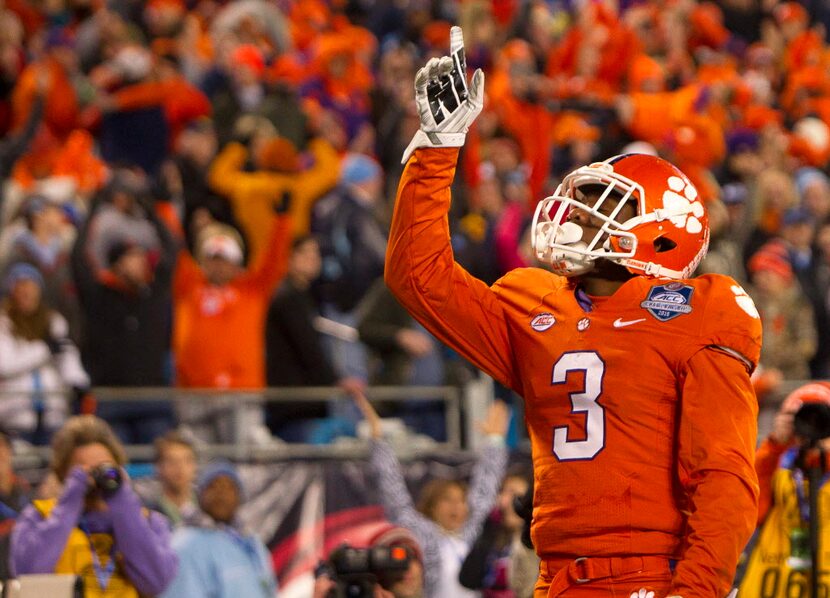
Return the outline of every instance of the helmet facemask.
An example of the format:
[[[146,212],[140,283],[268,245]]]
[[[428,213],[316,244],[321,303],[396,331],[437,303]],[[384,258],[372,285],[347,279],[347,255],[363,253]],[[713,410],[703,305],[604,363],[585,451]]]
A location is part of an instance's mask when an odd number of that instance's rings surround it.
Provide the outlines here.
[[[538,259],[549,266],[554,273],[564,276],[577,276],[593,269],[598,258],[603,258],[619,264],[634,256],[637,249],[638,238],[629,230],[640,221],[639,215],[643,213],[642,199],[643,193],[640,185],[616,173],[605,163],[596,163],[578,169],[566,176],[553,195],[540,201],[534,215],[531,231],[531,241],[533,249]],[[603,223],[591,239],[583,238],[585,231],[577,224],[567,220],[571,209],[580,209]],[[623,223],[615,219],[629,200],[635,204],[637,215]],[[599,210],[610,201],[617,201],[615,208],[606,214]],[[599,197],[589,205],[586,192],[590,191],[599,192]]]

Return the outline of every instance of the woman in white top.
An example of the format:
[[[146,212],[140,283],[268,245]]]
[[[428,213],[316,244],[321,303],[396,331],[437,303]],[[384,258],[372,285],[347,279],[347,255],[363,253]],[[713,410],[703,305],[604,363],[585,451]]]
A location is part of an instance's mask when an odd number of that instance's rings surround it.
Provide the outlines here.
[[[370,458],[372,465],[378,476],[378,488],[382,505],[388,520],[413,532],[423,550],[424,598],[476,598],[481,594],[464,588],[458,580],[460,568],[472,544],[480,532],[484,521],[496,502],[501,481],[504,475],[508,454],[504,439],[509,419],[508,409],[501,400],[494,402],[480,428],[488,439],[475,465],[469,487],[456,480],[433,480],[424,487],[417,509],[413,503],[402,474],[400,465],[390,445],[381,438],[381,430],[378,415],[363,396],[357,396],[357,403],[369,423],[372,437]]]
[[[42,300],[43,279],[39,271],[30,264],[21,262],[11,266],[4,280],[3,290],[5,295],[0,303],[0,425],[5,432],[39,444],[46,443],[51,433],[62,425],[67,415],[67,392],[72,389],[83,389],[89,387],[89,379],[81,364],[78,351],[68,336],[68,324],[64,317],[44,304]]]

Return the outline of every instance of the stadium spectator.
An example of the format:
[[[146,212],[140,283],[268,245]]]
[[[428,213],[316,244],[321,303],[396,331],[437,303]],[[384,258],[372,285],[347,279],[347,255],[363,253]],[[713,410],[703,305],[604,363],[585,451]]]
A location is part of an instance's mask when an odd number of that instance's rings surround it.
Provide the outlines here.
[[[31,490],[27,482],[15,475],[13,464],[13,449],[11,440],[5,433],[0,433],[0,581],[4,581],[12,576],[9,568],[10,544],[11,532],[17,517],[29,501]]]
[[[5,433],[0,432],[0,510],[9,509],[15,514],[20,513],[28,503],[31,495],[31,489],[28,482],[15,474],[13,464],[13,447],[11,438]]]
[[[233,208],[235,216],[246,235],[251,255],[256,256],[267,240],[269,216],[274,204],[287,192],[292,195],[291,212],[294,236],[309,233],[309,224],[314,203],[337,183],[339,171],[339,158],[334,149],[325,139],[317,137],[308,143],[308,157],[312,162],[310,166],[303,168],[302,163],[305,159],[291,142],[283,137],[258,134],[245,143],[233,142],[227,144],[213,162],[208,173],[208,180],[213,190],[228,198]],[[252,161],[255,170],[250,171],[246,166]]]
[[[817,516],[810,513],[806,495],[805,473],[810,464],[804,452],[810,445],[810,439],[802,438],[796,434],[794,422],[799,409],[806,404],[815,403],[830,407],[830,387],[825,383],[810,383],[799,387],[788,395],[781,404],[775,416],[771,431],[758,448],[755,463],[760,491],[758,518],[759,534],[751,545],[747,566],[739,590],[750,595],[759,594],[763,588],[763,594],[778,597],[787,595],[791,587],[804,587],[808,584],[809,550],[803,545],[793,545],[792,541],[807,537],[810,516]],[[826,496],[825,480],[821,480],[820,501]],[[825,524],[822,516],[819,530],[824,535]],[[826,470],[827,463],[820,464],[816,461],[816,465]],[[827,440],[823,439],[820,444],[826,450]],[[816,427],[816,432],[830,432]]]
[[[123,448],[104,421],[90,415],[72,417],[53,437],[50,469],[64,486],[58,498],[37,500],[25,508],[12,531],[11,564],[14,575],[41,573],[75,574],[82,577],[88,595],[104,597],[134,597],[159,594],[174,578],[178,560],[170,545],[168,522],[158,513],[144,511],[124,469],[126,458]]]
[[[406,550],[409,561],[409,567],[404,571],[391,571],[378,574],[373,598],[423,598],[424,582],[424,561],[423,552],[412,532],[405,528],[396,526],[392,524],[385,524],[368,540],[368,548],[402,548]],[[337,590],[337,583],[325,572],[315,579],[313,598],[330,598]]]
[[[252,44],[229,45],[224,43],[219,50],[214,70],[203,85],[214,88],[209,94],[212,103],[214,119],[220,143],[224,146],[233,138],[235,124],[239,115],[255,115],[266,118],[281,136],[287,139],[296,147],[304,147],[306,116],[301,110],[295,91],[288,86],[268,86],[264,80],[266,64],[262,51]]]
[[[450,596],[461,598],[478,595],[461,586],[458,579],[460,567],[472,544],[480,532],[485,519],[496,502],[499,483],[504,474],[507,456],[504,438],[507,430],[509,416],[507,407],[500,401],[493,403],[480,427],[487,443],[477,461],[469,489],[458,480],[434,479],[427,483],[422,490],[416,508],[406,486],[399,463],[391,446],[382,439],[379,416],[364,395],[357,395],[356,403],[369,425],[371,441],[370,462],[378,478],[378,488],[386,517],[394,523],[412,531],[423,549],[424,559],[424,596],[428,598]]]
[[[377,362],[371,371],[370,383],[374,385],[417,386],[440,386],[446,383],[446,366],[440,343],[419,324],[410,315],[397,301],[382,279],[378,279],[366,295],[361,310],[363,315],[358,324],[359,339],[374,353]],[[393,414],[402,418],[407,426],[419,433],[426,434],[438,441],[444,441],[446,437],[444,410],[446,405],[441,401],[404,401],[395,407],[388,405],[379,408],[384,415]]]
[[[39,59],[29,63],[17,79],[12,96],[13,115],[12,130],[18,129],[26,123],[35,104],[35,98],[40,94],[44,95],[45,101],[42,126],[38,134],[48,140],[48,147],[55,147],[65,140],[71,132],[79,123],[79,102],[72,80],[80,74],[72,34],[65,28],[54,26],[47,32],[44,47],[45,51]]]
[[[36,444],[47,444],[50,435],[62,425],[70,409],[68,397],[73,389],[82,392],[89,388],[89,379],[81,363],[77,349],[68,336],[68,325],[65,318],[50,308],[42,299],[44,281],[39,271],[31,264],[19,263],[11,266],[4,280],[5,297],[0,305],[0,355],[0,393],[4,394],[0,406],[0,425],[5,432],[16,435]]]
[[[5,204],[6,194],[6,185],[18,159],[26,152],[35,135],[43,117],[44,107],[44,97],[42,92],[35,96],[28,118],[19,132],[15,134],[5,135],[0,144],[0,229],[1,231],[9,214]],[[39,86],[46,86],[45,76],[41,75]]]
[[[214,225],[203,230],[197,243],[196,258],[187,251],[180,252],[175,273],[173,290],[174,312],[173,348],[176,366],[176,385],[185,388],[260,389],[265,386],[265,324],[268,305],[274,289],[286,271],[290,241],[290,219],[285,215],[290,206],[290,196],[284,196],[271,215],[271,229],[266,246],[247,269],[243,265],[241,240],[236,232],[225,225]],[[213,405],[207,401],[180,403],[179,417],[199,434],[228,441],[238,435],[234,431],[234,418],[228,414],[218,418],[217,413],[234,407],[221,402]],[[264,422],[261,406],[247,405],[240,408],[240,415],[247,423],[237,422],[244,431],[263,430]]]
[[[169,365],[171,290],[173,271],[177,255],[177,243],[151,206],[144,210],[147,219],[138,221],[151,227],[144,239],[159,239],[158,249],[152,249],[125,231],[123,238],[110,234],[102,269],[96,269],[88,254],[93,226],[106,216],[108,208],[99,194],[91,205],[89,217],[80,228],[72,255],[74,277],[85,318],[85,339],[83,357],[94,385],[109,387],[157,387],[170,385]],[[110,424],[122,442],[129,444],[147,444],[173,426],[173,414],[171,404],[159,397],[154,400],[101,402],[96,413]]]
[[[204,118],[189,123],[179,136],[174,146],[173,162],[178,172],[178,177],[181,183],[181,191],[184,204],[182,222],[188,247],[192,253],[195,249],[195,242],[202,227],[212,220],[238,228],[232,209],[225,198],[213,191],[207,180],[208,169],[216,154],[218,142],[212,120]]]
[[[3,271],[10,264],[20,262],[30,263],[39,270],[44,280],[44,300],[66,318],[70,327],[70,337],[78,343],[81,333],[80,312],[69,257],[71,243],[74,239],[75,229],[67,220],[66,213],[61,205],[42,195],[32,195],[21,205],[25,228],[15,236],[7,253],[0,257]]]
[[[263,542],[254,534],[244,529],[238,519],[238,510],[244,498],[242,481],[233,466],[228,462],[216,461],[206,466],[199,477],[197,492],[199,504],[205,516],[199,526],[185,527],[174,532],[173,545],[179,560],[179,571],[172,583],[160,597],[165,598],[190,598],[196,596],[215,598],[228,598],[242,596],[249,598],[273,598],[277,593],[277,583],[270,556]]]
[[[145,505],[149,508],[159,512],[166,516],[174,528],[195,522],[199,515],[198,501],[195,492],[195,485],[198,463],[194,445],[184,434],[174,430],[156,438],[153,443],[155,451],[154,463],[156,475],[155,483],[149,487],[143,486],[139,491]]]
[[[139,169],[151,176],[155,176],[168,154],[171,134],[163,103],[157,98],[152,101],[134,101],[133,92],[138,85],[139,92],[149,84],[154,58],[149,49],[125,39],[113,51],[109,59],[95,67],[90,74],[90,79],[96,87],[93,103],[101,112],[98,135],[101,156],[109,163]],[[203,112],[209,109],[205,104]]]
[[[783,380],[802,380],[809,377],[809,362],[817,350],[817,335],[813,308],[795,278],[786,247],[781,241],[771,241],[763,246],[750,258],[748,266],[751,282],[748,292],[755,302],[763,325],[763,339],[760,363],[768,375],[771,371],[779,372]]]
[[[157,251],[160,247],[160,240],[156,229],[148,217],[154,206],[148,178],[139,170],[133,170],[126,168],[117,168],[113,172],[105,187],[97,194],[90,205],[90,210],[94,207],[95,211],[90,213],[87,233],[88,237],[83,249],[85,253],[86,267],[95,272],[108,268],[107,255],[109,250],[116,242],[131,241],[141,245],[149,251]]]
[[[354,327],[357,323],[356,308],[374,282],[382,275],[386,236],[378,220],[378,211],[381,207],[382,172],[377,162],[366,155],[350,154],[343,159],[338,187],[317,202],[314,209],[311,230],[321,242],[322,272],[315,291],[319,294],[323,316],[346,326]],[[336,367],[347,376],[368,379],[366,350],[357,342],[330,337],[330,354],[335,355]]]
[[[315,327],[315,319],[319,317],[319,311],[310,289],[320,273],[321,263],[319,244],[314,236],[304,235],[293,240],[287,275],[275,294],[268,310],[265,332],[266,338],[266,378],[269,386],[339,386],[346,392],[360,390],[366,385],[360,380],[339,375],[323,345],[321,334]],[[328,412],[326,405],[307,401],[294,403],[280,401],[269,403],[267,410],[267,421],[271,431],[285,441],[308,442],[315,438],[315,431]]]
[[[515,511],[515,501],[525,496],[530,488],[532,473],[526,465],[518,464],[509,468],[502,483],[496,507],[491,514],[461,567],[459,578],[464,587],[482,591],[483,598],[524,598],[532,596],[539,568],[539,560],[535,553],[522,543],[522,534],[525,522]]]
[[[411,385],[436,386],[444,384],[444,368],[438,342],[416,322],[397,301],[383,281],[379,278],[365,296],[365,303],[361,310],[363,314],[358,326],[361,341],[375,352],[380,362],[370,380],[373,385]]]

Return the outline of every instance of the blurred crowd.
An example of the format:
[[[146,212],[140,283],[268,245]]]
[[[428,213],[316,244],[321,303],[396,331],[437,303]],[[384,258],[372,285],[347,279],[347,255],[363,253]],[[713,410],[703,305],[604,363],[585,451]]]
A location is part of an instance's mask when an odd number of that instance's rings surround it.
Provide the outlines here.
[[[430,57],[446,53],[451,22],[463,26],[468,66],[486,70],[486,107],[468,138],[455,184],[451,231],[457,259],[476,276],[490,283],[512,268],[533,264],[527,237],[533,208],[571,168],[623,152],[658,153],[682,167],[706,199],[712,228],[711,249],[700,270],[730,274],[754,297],[764,324],[763,350],[756,383],[759,394],[774,393],[784,382],[830,375],[830,177],[830,53],[824,37],[830,14],[824,4],[789,2],[523,1],[215,0],[5,0],[0,3],[0,422],[6,433],[43,444],[71,413],[96,412],[128,443],[146,443],[181,422],[211,441],[228,441],[241,426],[251,437],[324,442],[337,434],[354,432],[355,413],[324,402],[275,403],[228,416],[228,400],[190,401],[144,400],[96,403],[90,388],[160,386],[233,390],[285,386],[329,386],[354,395],[368,385],[457,385],[474,374],[403,311],[381,283],[387,230],[404,147],[419,126],[412,95],[414,72]],[[444,432],[440,405],[404,404],[387,410],[438,440]]]

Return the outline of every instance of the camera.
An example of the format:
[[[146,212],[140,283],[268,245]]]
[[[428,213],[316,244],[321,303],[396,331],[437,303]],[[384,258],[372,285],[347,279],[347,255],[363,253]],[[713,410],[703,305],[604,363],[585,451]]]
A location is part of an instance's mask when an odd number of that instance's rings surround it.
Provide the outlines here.
[[[122,477],[120,468],[113,464],[109,463],[103,463],[91,470],[90,474],[94,482],[95,488],[104,496],[111,496],[122,486]]]
[[[823,403],[815,402],[805,402],[795,414],[793,424],[795,434],[802,439],[807,446],[813,447],[817,445],[819,441],[830,436],[830,406]]]
[[[393,584],[403,578],[409,566],[412,556],[408,548],[401,546],[378,546],[367,548],[358,548],[343,544],[332,552],[327,563],[322,564],[318,569],[318,575],[325,572],[337,585],[327,598],[371,598],[377,585],[387,590]]]

